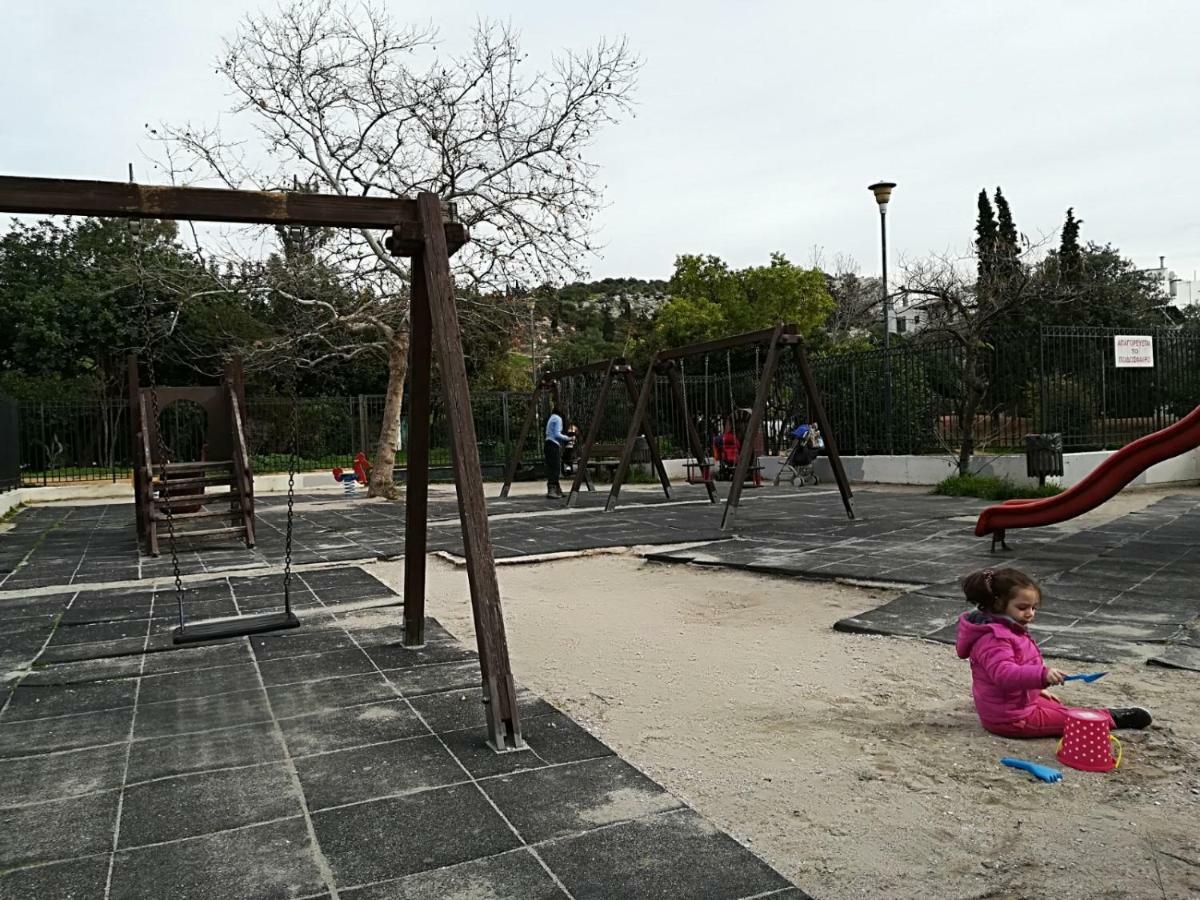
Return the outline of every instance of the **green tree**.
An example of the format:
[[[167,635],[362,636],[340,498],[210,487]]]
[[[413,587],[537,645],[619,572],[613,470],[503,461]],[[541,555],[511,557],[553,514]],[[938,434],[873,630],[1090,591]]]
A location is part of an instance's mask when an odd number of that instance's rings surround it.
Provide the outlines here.
[[[1064,284],[1071,286],[1076,286],[1082,281],[1083,271],[1083,257],[1079,242],[1079,233],[1082,222],[1074,217],[1073,208],[1068,208],[1062,229],[1058,257],[1061,278]]]
[[[178,245],[176,225],[169,222],[144,221],[132,228],[124,220],[70,219],[29,224],[15,221],[0,241],[0,317],[8,326],[0,330],[0,371],[19,373],[26,378],[85,379],[97,394],[121,396],[125,354],[145,351],[144,311],[149,313],[151,336],[161,353],[167,342],[182,339],[180,329],[189,323],[181,317],[185,298],[200,293],[210,280],[204,268]],[[163,378],[179,375],[167,359],[160,372]]]
[[[978,212],[977,216],[975,248],[976,252],[978,276],[981,280],[990,277],[995,269],[996,250],[998,241],[998,228],[994,211],[986,191],[981,189],[977,199]]]
[[[682,345],[711,338],[767,328],[779,322],[794,323],[806,334],[818,329],[834,309],[834,302],[828,291],[825,275],[819,269],[804,269],[789,262],[783,254],[773,253],[769,265],[732,270],[718,257],[686,255],[677,258],[675,272],[667,287],[672,298],[658,311],[651,340],[655,349]]]
[[[1015,225],[1009,205],[1002,193],[1001,188],[997,186],[994,197],[997,216],[997,235],[995,249],[995,263],[998,274],[1007,276],[1019,269],[1022,250],[1020,236]]]

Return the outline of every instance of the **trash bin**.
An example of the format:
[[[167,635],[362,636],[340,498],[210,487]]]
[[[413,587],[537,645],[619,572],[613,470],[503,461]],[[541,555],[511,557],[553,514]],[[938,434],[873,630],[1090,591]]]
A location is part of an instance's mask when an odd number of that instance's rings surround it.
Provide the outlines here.
[[[638,435],[635,440],[634,448],[631,460],[631,465],[633,470],[644,473],[649,473],[652,471],[648,440],[644,435]]]
[[[1049,434],[1033,434],[1025,436],[1025,447],[1027,466],[1027,477],[1037,477],[1040,485],[1044,485],[1046,477],[1064,475],[1063,448],[1063,437],[1061,433],[1051,433]]]

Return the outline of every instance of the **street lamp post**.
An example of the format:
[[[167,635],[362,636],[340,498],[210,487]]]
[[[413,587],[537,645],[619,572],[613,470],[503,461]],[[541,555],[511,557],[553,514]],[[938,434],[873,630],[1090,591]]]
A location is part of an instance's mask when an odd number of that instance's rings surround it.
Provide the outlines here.
[[[882,262],[882,288],[884,359],[885,384],[884,409],[886,444],[889,454],[893,453],[892,379],[890,354],[891,300],[888,290],[886,223],[886,213],[892,190],[896,187],[896,183],[880,181],[869,186],[876,199],[880,214]]]

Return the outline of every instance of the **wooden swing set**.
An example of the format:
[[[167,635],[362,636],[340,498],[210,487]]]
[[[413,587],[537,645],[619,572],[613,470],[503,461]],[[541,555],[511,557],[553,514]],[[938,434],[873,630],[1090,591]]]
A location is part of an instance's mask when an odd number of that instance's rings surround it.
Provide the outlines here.
[[[518,438],[509,458],[504,481],[499,497],[507,497],[521,463],[525,444],[536,420],[538,407],[548,399],[552,408],[559,404],[561,382],[565,379],[584,375],[601,376],[600,386],[589,421],[587,434],[575,457],[573,482],[565,505],[573,507],[582,488],[592,491],[593,486],[588,475],[588,466],[594,451],[612,386],[616,383],[624,385],[630,404],[636,405],[638,393],[631,367],[624,358],[616,357],[610,359],[554,371],[544,372],[531,395]],[[670,497],[670,483],[653,434],[653,427],[648,418],[643,417],[641,429],[647,434],[650,458],[668,498]]]
[[[766,353],[753,406],[740,439],[740,449],[732,478],[721,525],[722,531],[732,528],[745,480],[750,471],[755,453],[755,439],[762,426],[767,402],[782,350],[791,347],[810,408],[824,437],[826,450],[848,518],[853,519],[852,493],[809,362],[803,338],[795,325],[779,324],[772,328],[660,351],[652,357],[636,401],[620,462],[613,479],[605,509],[610,511],[616,508],[621,487],[628,475],[641,423],[648,420],[650,398],[658,376],[667,375],[674,400],[684,419],[690,453],[694,464],[702,471],[709,471],[714,465],[690,415],[679,365],[686,358],[724,350],[766,345]],[[717,502],[717,492],[710,478],[704,478],[710,502]],[[659,468],[664,490],[670,497],[670,488],[665,471]],[[646,437],[652,449],[656,443],[647,429]]]
[[[450,433],[459,512],[479,655],[489,743],[497,751],[521,748],[523,744],[487,516],[449,259],[469,238],[465,226],[455,220],[454,208],[428,192],[409,199],[138,185],[131,183],[0,176],[0,212],[181,220],[389,231],[385,244],[391,255],[411,258],[411,396],[406,498],[404,614],[404,646],[421,647],[424,639],[431,366],[436,351],[449,419],[458,424]],[[247,617],[241,632],[224,625],[225,634],[263,630],[253,617]],[[165,460],[160,460],[160,481],[166,481]]]

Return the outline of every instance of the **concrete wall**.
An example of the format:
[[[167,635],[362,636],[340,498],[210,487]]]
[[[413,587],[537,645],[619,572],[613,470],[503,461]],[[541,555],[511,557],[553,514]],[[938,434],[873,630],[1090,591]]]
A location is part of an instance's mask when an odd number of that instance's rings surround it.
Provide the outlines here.
[[[955,462],[948,457],[930,456],[869,456],[865,457],[843,457],[843,464],[851,481],[867,483],[921,485],[933,485],[957,471]],[[1131,486],[1140,486],[1189,482],[1200,480],[1200,448],[1167,460],[1141,473],[1131,482]],[[1025,476],[1025,457],[1020,454],[974,458],[971,468],[972,473],[1002,477],[1019,484],[1037,484],[1036,480]],[[1064,477],[1050,480],[1068,488],[1080,481],[1115,451],[1084,452],[1064,455]],[[833,475],[827,458],[823,457],[816,462],[816,472],[823,482],[833,483]],[[764,477],[773,478],[781,463],[778,458],[764,457],[759,461],[764,465]]]
[[[957,471],[954,461],[944,456],[869,456],[865,457],[843,457],[843,463],[851,482],[914,485],[933,485]],[[133,499],[132,487],[128,481],[74,483],[19,489],[0,494],[0,516],[20,504],[42,503],[65,500]],[[1200,481],[1200,448],[1161,463],[1140,474],[1131,483],[1132,487]],[[1016,483],[1036,484],[1036,479],[1025,478],[1025,456],[1017,454],[975,458],[972,472],[1008,478]],[[1053,480],[1067,488],[1079,482],[1113,451],[1065,454],[1064,477]],[[317,491],[338,495],[343,489],[328,472],[309,472],[296,475],[296,488],[306,493]],[[287,474],[272,474],[255,476],[256,494],[287,492]],[[669,477],[675,485],[685,481],[684,459],[670,459],[663,461]],[[778,457],[759,457],[764,479],[772,480],[782,464]],[[823,483],[834,484],[828,458],[822,457],[816,461],[816,470]]]

